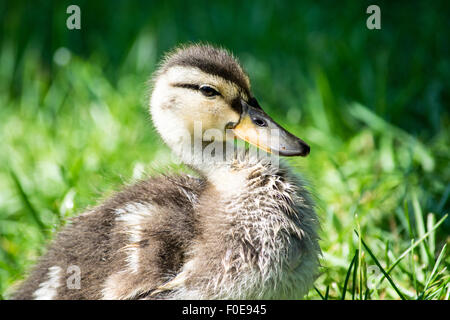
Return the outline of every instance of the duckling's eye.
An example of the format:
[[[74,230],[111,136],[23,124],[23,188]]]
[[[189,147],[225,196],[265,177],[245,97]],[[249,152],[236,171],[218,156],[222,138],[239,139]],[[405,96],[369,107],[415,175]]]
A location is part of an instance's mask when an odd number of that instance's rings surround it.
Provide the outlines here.
[[[205,96],[207,97],[211,97],[216,96],[221,94],[218,91],[211,87],[207,85],[203,85],[199,87],[200,92]]]

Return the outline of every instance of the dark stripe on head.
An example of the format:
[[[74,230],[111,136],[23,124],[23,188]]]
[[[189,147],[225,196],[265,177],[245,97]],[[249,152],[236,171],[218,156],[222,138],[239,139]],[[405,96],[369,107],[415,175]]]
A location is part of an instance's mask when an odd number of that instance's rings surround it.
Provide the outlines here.
[[[186,88],[188,89],[199,90],[199,85],[186,83],[176,83],[171,85],[174,87]]]
[[[241,98],[237,97],[239,98],[235,98],[232,102],[231,105],[232,109],[236,111],[239,115],[240,114],[242,113],[242,109]]]
[[[227,51],[207,45],[194,45],[189,47],[183,48],[177,50],[166,58],[166,61],[162,67],[162,72],[164,72],[171,67],[176,66],[185,66],[197,68],[206,73],[217,76],[234,83],[244,91],[250,97],[250,89],[247,83],[246,75],[239,64],[236,59],[231,56]]]

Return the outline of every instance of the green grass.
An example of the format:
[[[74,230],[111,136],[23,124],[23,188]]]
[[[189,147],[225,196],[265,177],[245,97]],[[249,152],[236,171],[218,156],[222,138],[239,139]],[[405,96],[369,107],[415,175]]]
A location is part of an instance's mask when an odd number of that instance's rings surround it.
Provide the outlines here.
[[[65,66],[53,62],[54,50],[44,46],[50,53],[42,57],[42,48],[34,42],[20,41],[26,36],[18,30],[17,37],[1,38],[0,66],[0,298],[5,298],[11,285],[21,279],[45,249],[45,245],[64,224],[67,219],[98,203],[125,183],[129,183],[148,173],[168,170],[172,159],[168,148],[164,146],[152,127],[146,108],[146,81],[162,51],[181,41],[203,39],[235,48],[253,80],[253,88],[261,104],[273,118],[310,144],[313,152],[307,158],[289,159],[290,164],[308,180],[317,203],[322,223],[321,242],[323,253],[321,273],[307,299],[449,299],[450,281],[448,248],[450,221],[447,217],[450,189],[450,127],[443,101],[434,98],[434,88],[440,88],[448,98],[448,59],[429,58],[425,53],[435,54],[434,42],[426,40],[426,34],[415,33],[424,42],[420,50],[400,51],[410,42],[402,36],[399,45],[382,32],[378,41],[362,27],[347,25],[355,11],[349,10],[336,18],[342,30],[347,30],[353,42],[347,44],[331,29],[321,29],[334,9],[324,13],[311,4],[294,4],[292,10],[306,12],[304,20],[293,19],[282,8],[268,9],[287,14],[265,19],[261,5],[242,8],[243,12],[257,12],[274,44],[263,40],[251,22],[259,17],[249,15],[248,28],[244,31],[243,22],[224,19],[219,28],[214,21],[206,21],[213,31],[204,31],[203,26],[175,19],[183,10],[173,12],[166,6],[148,14],[160,14],[154,25],[165,26],[166,37],[160,36],[158,27],[145,28],[128,38],[126,32],[116,35],[125,49],[106,56],[116,40],[102,39],[94,46],[90,37],[100,34],[98,29],[86,35],[93,54],[87,55],[79,47],[67,45],[73,54]],[[301,45],[283,37],[284,16],[305,40]],[[440,22],[442,17],[433,11],[425,11],[421,30],[434,31],[427,20]],[[243,30],[242,41],[227,37],[231,28]],[[220,3],[210,10],[233,10]],[[189,18],[197,8],[184,8]],[[399,35],[408,35],[404,31],[405,25],[399,25]],[[251,37],[255,50],[245,47]],[[16,11],[12,11],[5,21],[12,21]],[[380,44],[377,54],[368,49]],[[285,51],[272,49],[282,43]],[[298,52],[307,58],[298,62]],[[65,43],[56,35],[55,42]],[[136,24],[143,16],[136,15]],[[390,28],[388,19],[384,26]]]

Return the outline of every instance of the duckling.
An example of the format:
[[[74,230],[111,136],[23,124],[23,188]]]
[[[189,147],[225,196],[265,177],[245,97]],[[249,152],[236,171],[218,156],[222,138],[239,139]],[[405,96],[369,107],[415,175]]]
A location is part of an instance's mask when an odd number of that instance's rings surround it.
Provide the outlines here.
[[[278,156],[307,156],[310,150],[307,144],[284,129],[265,113],[251,92],[250,80],[237,60],[227,50],[209,45],[200,44],[180,47],[167,54],[153,77],[153,87],[149,105],[153,124],[163,140],[182,161],[196,172],[197,176],[169,174],[152,177],[125,188],[97,206],[74,218],[59,232],[27,279],[20,286],[12,298],[19,299],[300,299],[310,290],[318,273],[320,250],[318,233],[319,223],[312,199],[300,177],[294,174]],[[252,153],[248,147],[236,145],[237,138],[264,151]],[[73,273],[67,270],[78,270],[78,286],[71,285]]]

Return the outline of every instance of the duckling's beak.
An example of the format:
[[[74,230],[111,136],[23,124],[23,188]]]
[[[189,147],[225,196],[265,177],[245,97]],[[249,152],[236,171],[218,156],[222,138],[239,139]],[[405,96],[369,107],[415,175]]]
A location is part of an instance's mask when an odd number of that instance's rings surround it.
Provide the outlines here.
[[[310,151],[310,147],[304,141],[290,133],[279,125],[268,115],[260,108],[249,105],[246,101],[241,100],[242,110],[239,122],[232,128],[233,133],[239,138],[264,150],[269,153],[274,153],[283,156],[307,156]]]

